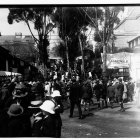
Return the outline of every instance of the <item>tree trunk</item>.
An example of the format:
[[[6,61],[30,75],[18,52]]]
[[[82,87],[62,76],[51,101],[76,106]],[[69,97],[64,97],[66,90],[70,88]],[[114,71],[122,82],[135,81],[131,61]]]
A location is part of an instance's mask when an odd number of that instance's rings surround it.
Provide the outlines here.
[[[69,52],[67,42],[67,36],[65,39],[66,52],[67,64],[67,70],[70,74],[70,67],[69,56]]]
[[[84,63],[84,59],[83,48],[82,43],[80,38],[80,34],[78,37],[79,38],[79,42],[81,50],[82,60],[81,70],[83,78],[84,80],[85,78],[85,74]]]
[[[105,79],[106,75],[106,45],[104,43],[103,50],[103,79]]]
[[[40,59],[39,57],[40,61],[39,59],[41,65],[40,66],[39,70],[40,70],[44,78],[46,78],[46,63],[48,59],[48,53],[47,55],[48,52],[46,50],[47,45],[48,45],[46,40],[44,39],[43,38],[40,42],[39,47],[38,46],[39,50]]]
[[[106,36],[105,37],[106,33],[106,9],[105,7],[105,11],[104,22],[104,26],[103,39],[103,74],[102,72],[103,76],[104,81],[106,78],[106,38],[105,40]]]

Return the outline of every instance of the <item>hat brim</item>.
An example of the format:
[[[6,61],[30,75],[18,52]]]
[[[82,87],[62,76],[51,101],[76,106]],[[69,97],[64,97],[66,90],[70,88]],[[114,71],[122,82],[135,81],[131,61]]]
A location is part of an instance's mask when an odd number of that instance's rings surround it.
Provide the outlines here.
[[[28,95],[28,92],[26,92],[23,94],[17,95],[16,92],[14,92],[11,94],[15,97],[19,97],[18,98],[24,97]]]
[[[20,106],[21,111],[22,112],[18,114],[14,114],[10,112],[10,110],[7,111],[7,114],[11,116],[21,116],[19,115],[23,114],[24,109],[21,107]]]
[[[44,111],[47,112],[49,112],[50,114],[54,114],[56,113],[52,110],[47,110],[49,109],[45,108],[41,105],[39,108]]]
[[[58,95],[52,94],[51,97],[61,97],[61,95]]]
[[[32,107],[40,107],[43,102],[40,100],[36,100],[38,101],[31,101],[30,103]]]

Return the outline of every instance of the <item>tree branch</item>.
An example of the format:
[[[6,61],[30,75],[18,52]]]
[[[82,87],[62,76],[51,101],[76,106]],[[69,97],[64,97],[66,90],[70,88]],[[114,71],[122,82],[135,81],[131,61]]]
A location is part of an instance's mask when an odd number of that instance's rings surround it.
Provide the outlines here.
[[[32,31],[28,22],[28,20],[25,20],[26,23],[30,31],[30,32],[34,39],[37,45],[38,43],[39,45],[39,40],[36,38],[32,32]]]
[[[94,25],[98,33],[101,40],[102,43],[103,41],[103,40],[100,33],[97,25],[96,24],[88,14],[84,9],[84,8],[81,7],[85,13],[89,18]]]

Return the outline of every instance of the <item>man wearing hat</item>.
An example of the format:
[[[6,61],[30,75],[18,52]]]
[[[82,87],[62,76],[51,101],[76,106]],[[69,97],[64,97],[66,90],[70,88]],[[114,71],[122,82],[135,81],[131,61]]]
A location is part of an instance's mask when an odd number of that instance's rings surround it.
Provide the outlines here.
[[[110,107],[113,108],[113,105],[115,93],[114,85],[113,87],[112,82],[110,79],[109,84],[107,88],[107,96],[109,100],[110,104]]]
[[[117,85],[118,94],[117,95],[119,103],[121,108],[120,111],[124,112],[125,110],[123,104],[123,98],[124,86],[122,82],[122,78],[118,78],[119,82],[118,87]]]
[[[7,112],[7,110],[4,110],[2,114],[0,114],[0,132],[4,132],[2,134],[3,137],[30,137],[31,135],[31,129],[30,118],[28,117],[24,114],[24,110],[21,106],[16,104],[12,104],[9,108]],[[1,133],[0,135],[1,137]],[[3,116],[5,117],[2,117]]]
[[[10,107],[11,104],[16,103],[14,104],[19,104],[26,110],[30,103],[30,99],[28,95],[29,95],[28,92],[28,91],[25,85],[23,84],[17,84],[13,92],[12,93],[13,96],[10,97],[5,104],[5,107]]]
[[[51,99],[55,104],[55,109],[56,123],[56,128],[57,126],[56,133],[56,137],[60,138],[61,137],[61,133],[62,121],[60,114],[61,113],[63,113],[64,109],[61,99],[62,99],[59,91],[58,90],[54,90],[51,96],[53,98]]]
[[[83,117],[81,107],[81,103],[80,105],[81,101],[81,96],[82,98],[81,91],[81,87],[79,83],[75,81],[77,80],[74,78],[72,78],[72,83],[70,87],[70,96],[69,94],[70,104],[71,104],[70,107],[70,113],[69,117],[72,118],[73,116],[74,106],[77,105],[79,113],[79,119],[83,119]]]
[[[98,79],[94,82],[96,83],[94,87],[93,86],[93,90],[95,93],[98,104],[98,109],[101,109],[100,102],[100,98],[102,97],[103,87],[100,83],[100,80]]]
[[[40,130],[41,137],[57,137],[57,134],[56,136],[57,132],[56,121],[56,116],[54,115],[55,113],[55,106],[54,102],[50,101],[51,100],[46,100],[40,107],[40,108],[43,112],[43,116],[44,115],[42,120],[42,124]]]

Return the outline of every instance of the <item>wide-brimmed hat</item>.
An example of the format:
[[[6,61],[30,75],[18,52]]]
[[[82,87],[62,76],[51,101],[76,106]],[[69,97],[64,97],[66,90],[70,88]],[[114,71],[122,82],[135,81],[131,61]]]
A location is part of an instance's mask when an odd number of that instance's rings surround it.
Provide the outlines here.
[[[47,100],[45,101],[44,101],[42,105],[41,104],[40,109],[46,112],[49,112],[51,114],[55,114],[54,109],[55,109],[55,105],[51,100]]]
[[[51,95],[52,97],[61,96],[59,91],[58,90],[54,90],[52,94]]]
[[[23,108],[22,106],[16,104],[12,104],[9,108],[7,112],[8,115],[13,116],[18,116],[22,114],[23,114],[24,109]]]
[[[34,100],[36,101],[31,101],[30,104],[31,105],[27,108],[40,108],[40,107],[42,104],[43,103],[42,100]]]
[[[12,94],[13,94],[14,97],[20,97],[18,98],[23,97],[24,97],[28,94],[26,86],[23,84],[19,84],[17,85],[16,85],[15,89]]]

